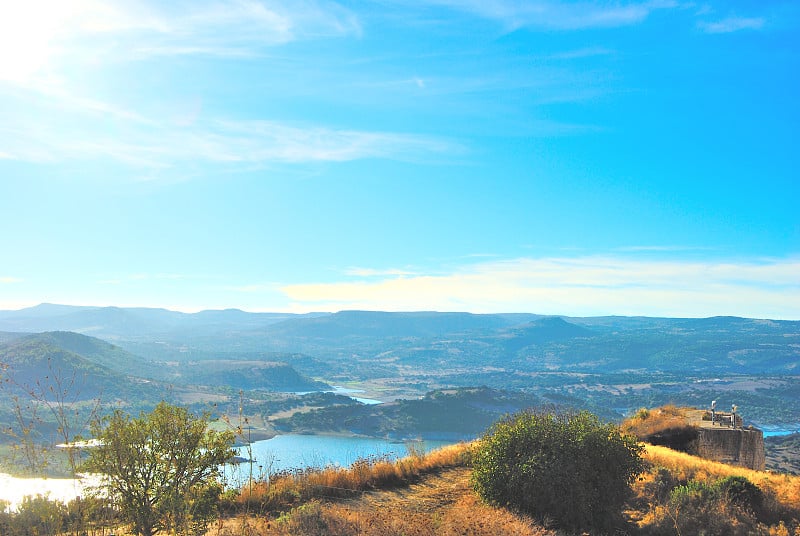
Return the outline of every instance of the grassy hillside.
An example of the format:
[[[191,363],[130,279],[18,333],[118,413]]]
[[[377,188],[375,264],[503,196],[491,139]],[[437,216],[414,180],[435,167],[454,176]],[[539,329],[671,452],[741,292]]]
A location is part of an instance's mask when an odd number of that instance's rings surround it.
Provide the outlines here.
[[[429,453],[418,453],[397,461],[375,458],[361,459],[349,468],[286,471],[243,487],[225,491],[221,499],[221,518],[205,531],[206,536],[253,536],[296,535],[381,536],[392,535],[435,536],[516,534],[536,536],[564,534],[544,519],[534,519],[506,509],[483,504],[473,490],[471,479],[471,461],[479,442],[455,444]],[[633,535],[716,534],[789,536],[800,533],[800,477],[769,472],[760,472],[713,462],[661,447],[646,445],[643,455],[646,469],[633,484],[615,533]],[[11,515],[0,513],[0,524],[13,520]],[[114,534],[127,534],[123,527],[114,527]]]
[[[184,385],[191,385],[223,387],[229,390],[259,390],[292,392],[330,389],[329,385],[311,379],[298,373],[294,368],[285,363],[272,361],[219,359],[185,363],[171,363],[162,365],[161,381],[169,381]]]
[[[483,505],[473,491],[470,482],[470,453],[476,444],[460,444],[424,455],[414,456],[392,463],[381,460],[365,460],[352,468],[280,474],[268,484],[262,483],[227,496],[228,517],[207,534],[230,536],[245,533],[263,536],[297,534],[317,535],[336,534],[341,536],[401,534],[426,536],[466,534],[475,535],[517,534],[524,535],[561,534],[547,527],[547,520],[534,520],[507,510]],[[711,534],[759,534],[790,535],[800,531],[800,477],[753,471],[701,459],[661,447],[648,446],[644,453],[648,468],[632,486],[630,498],[624,510],[625,524],[617,528],[622,533],[636,535],[698,534],[702,529]],[[731,483],[747,483],[744,494],[714,495],[713,491]],[[252,516],[247,512],[260,512],[268,515]]]
[[[121,370],[134,366],[135,357],[105,342],[73,333],[54,332],[30,335],[17,338],[0,346],[0,361],[4,366],[4,375],[8,380],[7,385],[13,393],[40,387],[44,394],[53,394],[50,389],[66,389],[69,383],[71,388],[68,394],[71,399],[88,399],[97,397],[103,392],[110,392],[117,396],[132,394],[131,382]]]
[[[208,355],[201,361],[156,362],[142,357],[102,340],[73,332],[47,332],[9,336],[0,345],[0,445],[15,452],[23,448],[52,455],[52,445],[70,440],[76,434],[87,435],[90,421],[120,407],[133,414],[150,409],[162,400],[190,403],[199,414],[214,409],[235,414],[240,402],[239,391],[248,391],[245,406],[250,410],[253,405],[270,401],[270,392],[291,392],[330,389],[328,385],[298,373],[291,365],[268,358],[283,357],[303,361],[303,356],[247,354],[245,359],[221,358]],[[3,454],[0,461],[7,471],[16,471],[18,463]],[[27,469],[32,471],[38,463],[28,456]],[[255,419],[262,410],[253,408],[254,422],[264,422],[263,418]],[[264,425],[261,434],[272,434],[271,426]]]
[[[142,357],[100,339],[72,332],[58,331],[9,337],[5,343],[0,342],[0,360],[7,368],[6,375],[19,384],[33,384],[57,373],[82,378],[91,389],[81,396],[95,397],[103,391],[108,399],[127,397],[131,391],[131,384],[141,384],[150,381],[163,384],[214,386],[234,390],[308,391],[330,388],[327,384],[315,381],[299,373],[282,359],[304,362],[303,357],[289,354],[239,353],[203,353],[178,361],[160,361]],[[159,400],[164,394],[154,394],[145,400]]]

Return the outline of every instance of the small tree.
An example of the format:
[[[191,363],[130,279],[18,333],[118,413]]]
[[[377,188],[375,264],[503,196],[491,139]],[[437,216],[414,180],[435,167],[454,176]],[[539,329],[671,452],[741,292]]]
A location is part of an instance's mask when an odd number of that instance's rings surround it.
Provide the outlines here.
[[[218,433],[207,430],[207,419],[194,417],[185,409],[162,402],[150,413],[134,418],[118,410],[98,424],[93,431],[102,445],[92,450],[85,469],[104,474],[107,478],[108,494],[116,500],[122,517],[131,523],[136,534],[143,536],[151,536],[162,530],[185,534],[195,532],[216,513],[208,501],[209,494],[220,489],[216,485],[216,477],[220,466],[232,456],[233,435],[229,432]]]
[[[15,464],[30,474],[46,474],[53,461],[60,462],[50,445],[59,442],[66,445],[80,439],[80,433],[85,431],[96,417],[100,402],[99,397],[90,399],[83,397],[81,391],[87,384],[87,378],[78,374],[77,370],[66,371],[48,355],[45,366],[37,377],[29,378],[30,374],[23,373],[21,379],[17,379],[15,366],[0,363],[0,393],[10,398],[11,424],[1,431],[11,439]],[[65,456],[71,476],[75,476],[79,458],[78,449],[66,448],[62,452]],[[54,432],[54,437],[47,438],[47,430]],[[46,346],[42,351],[47,352]]]
[[[601,423],[598,417],[590,413],[562,414],[524,412],[495,424],[481,440],[473,461],[473,485],[477,493],[489,503],[514,509],[571,530],[611,528],[619,518],[621,507],[630,491],[630,483],[642,470],[641,447],[633,437],[622,435],[615,425]]]

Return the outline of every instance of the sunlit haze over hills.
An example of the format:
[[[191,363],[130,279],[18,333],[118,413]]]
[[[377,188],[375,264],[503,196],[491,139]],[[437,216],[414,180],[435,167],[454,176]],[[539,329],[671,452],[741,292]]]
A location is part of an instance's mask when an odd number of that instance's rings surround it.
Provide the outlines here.
[[[800,320],[800,104],[800,4],[793,1],[755,2],[731,1],[561,2],[554,0],[274,1],[230,0],[181,2],[72,0],[4,2],[0,16],[0,309],[17,309],[43,303],[161,307],[185,311],[228,308],[296,312],[344,310],[518,312],[576,316],[629,315],[691,317],[727,315]]]

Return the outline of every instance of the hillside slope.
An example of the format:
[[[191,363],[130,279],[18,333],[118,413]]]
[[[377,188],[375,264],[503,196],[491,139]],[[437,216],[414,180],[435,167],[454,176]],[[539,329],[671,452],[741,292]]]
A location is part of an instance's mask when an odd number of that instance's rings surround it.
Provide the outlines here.
[[[453,536],[467,534],[475,536],[487,536],[508,535],[531,536],[557,535],[555,531],[548,530],[530,519],[501,508],[492,507],[482,503],[471,488],[470,479],[471,470],[465,468],[456,468],[429,475],[421,481],[400,489],[366,492],[356,499],[339,504],[312,504],[299,514],[295,513],[290,521],[278,525],[280,533],[295,534],[317,516],[331,528],[335,526],[350,531],[343,533],[367,536],[382,536],[390,534],[398,534],[420,536]]]
[[[111,393],[120,398],[130,396],[146,387],[133,388],[133,383],[124,371],[133,367],[139,358],[103,341],[72,333],[55,332],[22,336],[0,346],[0,362],[4,367],[4,377],[8,379],[9,388],[0,390],[0,396],[17,393],[21,390],[39,390],[44,394],[56,395],[52,390],[69,391],[66,395],[73,400],[83,400],[97,397],[104,392]]]
[[[329,468],[318,471],[281,475],[272,480],[269,487],[257,486],[249,491],[243,490],[236,504],[249,506],[236,517],[228,518],[206,534],[258,534],[262,536],[301,534],[335,534],[341,536],[374,536],[390,534],[433,536],[518,534],[523,535],[550,535],[561,534],[526,516],[516,514],[504,508],[489,506],[480,501],[471,487],[470,451],[477,443],[456,445],[391,463],[377,459],[362,460],[349,469]],[[755,471],[706,460],[663,447],[647,446],[643,454],[647,468],[634,483],[618,529],[621,534],[648,535],[697,534],[705,530],[710,534],[793,534],[800,529],[800,477]],[[250,516],[251,508],[263,512],[274,512],[272,516]]]

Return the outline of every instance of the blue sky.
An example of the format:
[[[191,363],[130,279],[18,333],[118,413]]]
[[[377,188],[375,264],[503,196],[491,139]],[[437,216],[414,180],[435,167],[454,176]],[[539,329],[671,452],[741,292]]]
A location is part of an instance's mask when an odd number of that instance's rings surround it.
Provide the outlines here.
[[[486,0],[263,1],[249,0],[142,1],[33,0],[0,7],[0,309],[13,309],[45,302],[91,305],[150,306],[186,310],[235,307],[253,311],[436,310],[574,315],[737,316],[800,319],[800,104],[800,7],[794,2],[679,1],[593,2]]]

